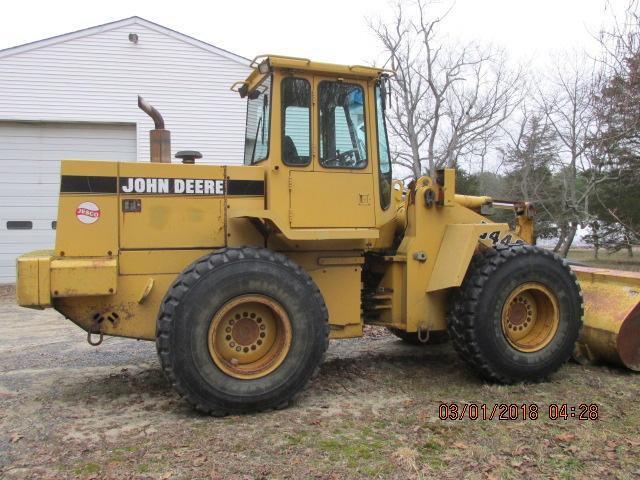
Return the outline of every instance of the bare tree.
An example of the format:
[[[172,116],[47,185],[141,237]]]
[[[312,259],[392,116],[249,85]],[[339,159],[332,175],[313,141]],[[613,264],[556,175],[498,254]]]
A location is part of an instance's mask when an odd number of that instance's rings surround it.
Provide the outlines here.
[[[370,27],[375,33],[382,45],[388,57],[386,64],[395,72],[393,90],[394,101],[391,103],[389,124],[394,145],[393,160],[395,164],[406,168],[411,172],[409,176],[416,178],[422,174],[420,152],[427,139],[427,128],[430,121],[429,114],[424,108],[427,92],[425,83],[419,74],[420,68],[417,64],[411,24],[405,17],[402,3],[398,2],[396,6],[395,17],[393,23],[384,23],[380,21],[375,25],[370,22]]]
[[[501,155],[505,192],[509,197],[521,199],[535,204],[538,214],[536,220],[536,229],[539,237],[550,238],[557,234],[558,212],[558,203],[556,199],[558,189],[553,177],[553,168],[558,162],[560,152],[556,133],[541,109],[524,103],[516,114],[503,128],[503,139],[499,151]]]
[[[562,148],[557,164],[555,168],[561,181],[561,198],[556,199],[560,205],[558,223],[560,223],[560,237],[555,249],[565,258],[575,238],[578,227],[592,220],[589,213],[589,202],[593,190],[603,179],[601,170],[596,167],[597,159],[589,154],[590,143],[597,126],[597,120],[594,110],[594,96],[598,83],[596,66],[584,54],[576,53],[557,58],[553,66],[552,72],[545,81],[545,90],[538,90],[537,99],[541,109],[555,132]]]
[[[522,76],[520,71],[510,71],[504,52],[490,47],[481,47],[474,43],[456,44],[447,41],[439,30],[449,11],[438,15],[436,2],[419,0],[409,7],[399,2],[395,5],[393,21],[370,22],[370,26],[382,45],[388,66],[396,72],[392,86],[392,105],[390,122],[395,153],[395,163],[411,172],[410,176],[417,177],[426,171],[433,175],[438,167],[458,165],[459,160],[485,150],[495,137],[502,122],[509,117],[522,98]]]
[[[597,59],[604,67],[608,75],[612,77],[619,76],[624,76],[628,69],[628,59],[640,50],[640,37],[638,34],[640,23],[640,0],[627,0],[626,7],[622,18],[615,14],[616,10],[614,6],[619,0],[606,0],[605,11],[609,11],[613,19],[613,25],[608,29],[603,29],[598,33],[597,38],[601,48],[601,54]]]

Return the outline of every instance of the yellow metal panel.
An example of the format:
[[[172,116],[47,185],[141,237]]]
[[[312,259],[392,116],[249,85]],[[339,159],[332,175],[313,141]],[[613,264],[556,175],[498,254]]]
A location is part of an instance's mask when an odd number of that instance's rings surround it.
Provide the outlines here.
[[[194,248],[223,246],[225,242],[224,202],[223,198],[148,196],[123,195],[122,198],[136,198],[141,200],[141,212],[135,212],[121,213],[120,228],[120,244],[122,249],[181,248]]]
[[[301,266],[312,278],[321,292],[329,313],[329,322],[332,328],[331,334],[332,338],[345,338],[354,336],[354,332],[361,332],[361,281],[362,265],[319,265],[319,259],[330,257],[324,252],[289,252],[285,254]],[[351,252],[344,252],[344,258],[354,260]],[[335,255],[330,256],[334,258],[339,258]],[[350,326],[356,326],[355,330]]]
[[[343,65],[319,62],[312,61],[307,59],[292,57],[270,55],[269,60],[272,66],[286,69],[305,70],[315,72],[319,72],[323,74],[333,74],[338,76],[342,76],[360,78],[378,78],[381,73],[392,73],[391,71],[368,66],[356,65]]]
[[[455,197],[455,179],[456,181],[455,169],[450,168],[446,168],[444,171],[444,183],[443,187],[444,197],[444,206],[450,206],[453,204]]]
[[[318,264],[322,266],[348,265],[364,265],[364,257],[360,256],[319,256],[318,259]]]
[[[329,312],[329,323],[332,325],[341,325],[356,324],[360,323],[360,302],[361,270],[361,266],[334,266],[310,271],[309,273],[319,288],[323,296]]]
[[[274,68],[297,72],[331,74],[347,78],[377,79],[382,73],[393,74],[393,71],[368,66],[356,65],[351,66],[317,62],[312,61],[304,58],[283,56],[279,55],[261,55],[253,59],[252,66],[256,67],[259,63],[268,59],[270,66]],[[258,85],[262,82],[266,74],[260,73],[257,68],[254,68],[248,77],[243,83],[248,86],[249,90],[253,90]]]
[[[454,224],[447,225],[436,259],[435,263],[426,292],[431,292],[447,288],[460,286],[463,280],[474,252],[478,244],[478,237],[483,233],[495,230],[492,224]]]
[[[264,210],[266,203],[266,190],[265,195],[259,196],[247,196],[229,195],[226,199],[227,206],[226,215],[226,245],[231,247],[244,246],[265,246],[265,241],[264,236],[258,228],[247,218],[234,218],[231,212],[235,210]],[[225,167],[226,169],[227,179],[234,180],[265,181],[265,168],[261,166],[249,166],[229,165]],[[262,220],[255,220],[259,222]]]
[[[18,257],[17,262],[16,292],[18,304],[25,307],[40,306],[38,283],[39,279],[38,268],[38,259],[30,255],[25,255]]]
[[[337,339],[354,338],[363,336],[363,323],[359,323],[357,324],[352,324],[341,326],[330,325],[329,339]]]
[[[190,249],[188,250],[146,250],[122,251],[119,258],[119,269],[121,275],[142,274],[150,275],[154,274],[176,274],[181,272],[197,259],[209,253],[212,250],[204,249]]]
[[[61,163],[61,175],[93,176],[104,177],[110,177],[117,176],[118,166],[119,162],[82,160],[63,160]]]
[[[34,308],[42,308],[50,306],[51,302],[50,294],[48,289],[49,285],[49,264],[53,254],[53,250],[44,250],[40,251],[35,251],[19,256],[16,263],[17,270],[16,291],[18,305]]]
[[[261,166],[232,165],[228,165],[224,167],[226,170],[226,174],[230,179],[239,180],[264,180],[265,176],[265,169]],[[212,166],[207,166],[208,169]],[[213,167],[216,168],[222,168],[220,167]]]
[[[244,246],[264,246],[265,242],[264,237],[260,232],[260,230],[247,218],[227,218],[227,246],[233,247]]]
[[[118,203],[116,195],[77,195],[61,195],[59,202],[56,233],[56,256],[99,256],[116,255],[118,250]],[[95,222],[90,224],[82,223],[77,217],[76,213],[79,207],[87,203],[93,203],[99,210],[99,218]]]
[[[453,202],[449,207],[426,206],[423,192],[432,186],[428,179],[423,178],[418,180],[413,202],[409,205],[407,213],[408,222],[404,237],[398,250],[398,254],[406,256],[406,287],[403,291],[404,299],[406,329],[412,333],[420,328],[431,330],[439,330],[445,327],[444,306],[447,291],[442,290],[461,279],[466,271],[470,257],[467,249],[462,255],[456,242],[465,243],[458,235],[467,236],[470,243],[463,248],[470,249],[479,242],[491,243],[491,241],[478,239],[479,235],[484,232],[493,231],[506,233],[510,227],[506,224],[492,223],[482,216]],[[449,232],[453,241],[451,246],[444,240],[450,226],[461,225],[473,225],[474,231],[454,228]],[[438,267],[438,272],[433,272],[441,254],[445,256]],[[454,270],[447,263],[448,259],[458,263]],[[512,235],[512,241],[518,240],[517,236]]]
[[[104,256],[117,254],[118,246],[118,215],[117,194],[113,193],[61,193],[58,208],[55,251],[57,256]],[[64,160],[61,165],[61,175],[69,177],[104,177],[113,179],[114,187],[116,182],[118,162],[86,161]],[[87,224],[86,217],[79,216],[79,209],[87,207],[87,204],[92,205],[91,210],[97,216],[93,222]]]
[[[121,199],[139,199],[142,207],[139,212],[120,212],[120,248],[127,249],[197,248],[223,246],[225,242],[225,208],[223,196],[128,194],[122,193]],[[203,165],[120,163],[120,177],[198,179],[221,180],[225,178],[224,167]]]
[[[118,277],[117,293],[109,296],[90,296],[54,299],[54,307],[86,331],[99,329],[106,335],[110,335],[151,340],[155,340],[156,322],[160,304],[171,283],[176,278],[175,273],[165,275],[126,275]],[[96,324],[96,316],[106,318],[101,324]]]
[[[623,365],[633,370],[640,371],[640,314],[640,273],[576,266],[572,266],[573,271],[577,274],[584,299],[584,325],[577,343],[577,350],[580,355],[590,360],[600,360]]]
[[[53,251],[46,251],[43,255],[38,258],[38,292],[39,304],[42,306],[51,306],[51,293],[50,284],[51,280],[50,269],[50,265],[52,258]]]
[[[113,258],[63,258],[51,260],[51,291],[53,297],[73,297],[93,295],[109,295],[115,293],[117,282],[117,260]]]
[[[356,240],[375,239],[379,237],[379,230],[375,228],[290,228],[289,223],[284,220],[282,216],[271,210],[262,210],[238,208],[239,209],[230,209],[228,213],[228,218],[232,219],[253,218],[268,220],[275,225],[285,238],[284,240],[299,240],[312,241],[333,240],[337,242],[344,240]],[[329,248],[325,245],[318,245],[316,249]],[[340,245],[335,249],[344,249],[345,245]],[[306,249],[313,249],[312,244]]]
[[[309,227],[319,228],[334,227],[371,227],[375,225],[373,190],[373,176],[366,174],[336,173],[291,171],[291,206],[290,219],[292,228]]]

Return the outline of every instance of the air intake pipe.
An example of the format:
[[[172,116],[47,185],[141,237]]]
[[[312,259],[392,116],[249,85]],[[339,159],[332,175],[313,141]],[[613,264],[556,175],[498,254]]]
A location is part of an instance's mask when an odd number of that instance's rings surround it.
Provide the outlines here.
[[[165,129],[164,119],[157,109],[155,108],[140,96],[138,96],[138,107],[153,119],[155,128],[156,129],[150,130],[150,162],[171,163],[171,148],[170,131]]]

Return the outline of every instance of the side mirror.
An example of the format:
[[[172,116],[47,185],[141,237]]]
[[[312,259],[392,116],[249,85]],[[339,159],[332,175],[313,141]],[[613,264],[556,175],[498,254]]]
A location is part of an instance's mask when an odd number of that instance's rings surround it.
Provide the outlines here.
[[[387,83],[388,79],[383,77],[380,81],[380,87],[381,103],[383,111],[386,110],[387,102],[387,97],[388,93],[387,88]]]

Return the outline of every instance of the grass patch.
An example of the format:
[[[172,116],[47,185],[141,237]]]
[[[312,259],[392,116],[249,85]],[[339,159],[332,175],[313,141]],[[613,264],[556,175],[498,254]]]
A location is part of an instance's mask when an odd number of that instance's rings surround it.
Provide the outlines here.
[[[380,466],[377,460],[384,459],[386,453],[383,451],[388,447],[388,443],[381,439],[371,438],[366,439],[358,438],[351,438],[342,435],[334,438],[324,439],[318,442],[320,450],[327,454],[331,463],[346,463],[349,468],[356,468],[360,466],[361,462],[369,463],[374,459],[374,464]],[[374,468],[370,464],[368,467]]]
[[[556,473],[559,478],[570,479],[574,478],[578,474],[582,471],[584,467],[584,463],[580,460],[576,458],[551,458],[549,462],[550,465]]]
[[[87,475],[96,474],[100,472],[101,468],[99,464],[95,463],[88,463],[74,469],[74,473],[77,475]]]
[[[417,450],[419,454],[420,461],[427,464],[431,468],[435,470],[439,470],[445,467],[446,463],[441,456],[445,449],[441,443],[433,439],[430,439],[417,446]]]
[[[301,445],[305,440],[307,436],[307,432],[295,432],[297,433],[287,434],[286,433],[285,438],[286,442],[290,445]]]
[[[610,253],[602,249],[599,253],[599,258],[595,259],[595,251],[592,249],[575,249],[570,250],[567,259],[586,264],[593,267],[618,269],[625,270],[640,271],[640,249],[633,249],[634,256],[631,258],[626,250]]]

